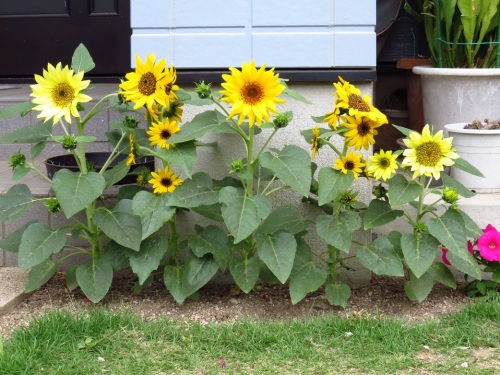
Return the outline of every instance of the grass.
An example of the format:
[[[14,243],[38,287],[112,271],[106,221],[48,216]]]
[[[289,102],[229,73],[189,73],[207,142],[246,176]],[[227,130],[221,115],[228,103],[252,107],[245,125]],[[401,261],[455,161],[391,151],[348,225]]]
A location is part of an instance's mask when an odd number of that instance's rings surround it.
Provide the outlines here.
[[[247,321],[233,323],[202,325],[195,323],[170,320],[144,322],[130,313],[115,315],[101,307],[91,310],[89,314],[78,314],[56,311],[33,320],[29,327],[19,329],[8,339],[4,341],[4,353],[0,360],[0,375],[35,374],[118,374],[148,375],[153,374],[405,374],[411,373],[496,374],[500,365],[500,298],[472,300],[461,312],[416,324],[408,324],[401,320],[368,317],[346,318],[327,316],[302,320],[265,322]],[[221,367],[221,358],[227,364]]]

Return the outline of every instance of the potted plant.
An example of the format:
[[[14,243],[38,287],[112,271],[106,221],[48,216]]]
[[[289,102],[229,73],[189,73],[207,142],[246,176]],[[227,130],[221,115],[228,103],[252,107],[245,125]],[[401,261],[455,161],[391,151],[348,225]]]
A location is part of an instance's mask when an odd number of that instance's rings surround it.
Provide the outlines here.
[[[455,0],[451,1],[435,0],[418,0],[414,9],[406,2],[405,9],[420,20],[423,25],[433,66],[417,66],[412,71],[421,76],[424,117],[426,123],[433,125],[436,130],[443,129],[445,124],[463,122],[465,118],[495,118],[499,116],[495,99],[500,95],[500,57],[498,53],[499,34],[500,0],[481,1],[475,0]]]
[[[452,176],[466,187],[478,193],[496,193],[500,192],[500,176],[498,173],[498,165],[500,162],[500,120],[490,121],[486,118],[484,121],[474,120],[468,123],[458,123],[446,124],[445,128],[453,139],[453,143],[456,150],[463,158],[476,167],[482,172],[483,176],[473,175],[452,167]]]

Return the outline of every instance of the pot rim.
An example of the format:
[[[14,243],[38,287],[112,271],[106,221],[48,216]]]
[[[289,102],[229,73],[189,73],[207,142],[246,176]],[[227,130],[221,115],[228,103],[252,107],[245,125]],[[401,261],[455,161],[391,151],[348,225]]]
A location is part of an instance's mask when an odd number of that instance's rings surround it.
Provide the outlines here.
[[[464,129],[463,127],[467,124],[469,124],[467,122],[463,122],[461,123],[457,123],[445,124],[444,127],[449,132],[464,134],[470,134],[487,135],[496,134],[496,135],[500,134],[500,129],[489,129],[485,130],[475,129]]]
[[[419,75],[427,75],[458,76],[500,76],[500,68],[440,68],[432,66],[426,66],[417,66],[413,67],[412,72]]]

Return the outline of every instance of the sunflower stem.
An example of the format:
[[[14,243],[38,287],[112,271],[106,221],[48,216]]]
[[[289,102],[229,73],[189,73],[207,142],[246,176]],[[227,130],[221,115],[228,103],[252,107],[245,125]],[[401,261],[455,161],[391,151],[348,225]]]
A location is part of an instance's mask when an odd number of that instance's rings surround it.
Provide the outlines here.
[[[338,150],[336,146],[333,145],[330,141],[324,140],[324,144],[325,144],[332,148],[335,153],[340,157],[342,156],[342,153]]]
[[[117,143],[115,147],[106,161],[102,167],[99,173],[101,174],[105,172],[109,165],[115,160],[118,155],[118,148],[125,137],[126,135],[126,133],[122,132],[122,135],[120,139]]]
[[[172,256],[176,263],[177,265],[178,263],[178,257],[179,253],[177,241],[178,240],[178,236],[176,228],[176,216],[175,213],[169,221],[169,230],[170,228],[169,237],[169,247],[171,248],[172,252]]]
[[[235,119],[229,118],[229,113],[223,105],[212,97],[210,99],[226,114],[227,118],[228,119],[232,120],[232,124],[230,126],[233,130],[241,136],[245,141],[245,142],[249,141],[249,137],[246,134],[234,120]]]
[[[278,128],[274,128],[274,130],[270,136],[268,138],[265,143],[260,150],[255,158],[253,162],[253,163],[255,167],[255,163],[257,163],[259,158],[262,153],[266,148],[270,142],[271,140],[277,132],[278,130]]]
[[[247,169],[249,177],[246,179],[247,185],[247,194],[250,198],[253,194],[253,178],[254,162],[253,157],[254,135],[254,130],[253,126],[249,128],[249,139],[247,143]]]
[[[111,97],[116,96],[117,96],[117,93],[112,93],[107,95],[106,95],[102,98],[91,108],[89,112],[81,122],[82,125],[84,125],[93,117],[97,114],[101,112],[105,111],[110,108],[111,108],[111,105],[108,105],[102,108],[97,109],[104,101]]]

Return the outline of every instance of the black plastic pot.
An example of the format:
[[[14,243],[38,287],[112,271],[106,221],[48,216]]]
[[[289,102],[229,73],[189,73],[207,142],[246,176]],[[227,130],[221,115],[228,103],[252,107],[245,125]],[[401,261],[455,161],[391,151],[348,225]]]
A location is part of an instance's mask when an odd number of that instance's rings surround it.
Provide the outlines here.
[[[54,173],[61,169],[68,169],[74,172],[80,171],[73,154],[67,154],[65,155],[60,155],[48,158],[44,160],[44,164],[46,165],[47,175],[51,180],[54,174]],[[129,174],[136,169],[142,166],[147,167],[150,171],[154,171],[154,157],[150,156],[136,158],[136,164],[131,165],[129,173],[126,177],[119,181],[116,185],[134,184],[137,176]],[[110,155],[110,152],[88,152],[86,155],[87,162],[91,163],[95,166],[95,171],[99,172]],[[107,169],[111,168],[120,162],[126,159],[127,155],[123,154],[119,154]]]

